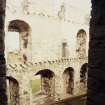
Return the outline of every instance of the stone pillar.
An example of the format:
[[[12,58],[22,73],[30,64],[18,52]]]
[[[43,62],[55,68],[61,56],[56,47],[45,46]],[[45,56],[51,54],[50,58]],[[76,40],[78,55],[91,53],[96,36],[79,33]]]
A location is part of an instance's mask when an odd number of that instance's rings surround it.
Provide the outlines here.
[[[20,47],[22,59],[24,63],[31,61],[31,60],[32,56],[31,58],[32,53],[31,55],[32,50],[31,46],[32,46],[31,31],[26,31],[24,32],[20,32]]]
[[[31,95],[32,96],[31,94],[33,93],[31,93],[32,91],[31,92],[30,79],[26,77],[30,76],[27,74],[26,76],[25,72],[23,75],[25,75],[21,78],[20,83],[20,90],[19,88],[20,96],[20,105],[32,105],[32,101],[31,103],[32,99]]]
[[[5,50],[4,43],[4,26],[5,14],[6,0],[0,0],[0,105],[7,105],[7,101],[6,88],[6,66],[5,63],[6,65],[5,61],[4,48]]]
[[[89,51],[89,63],[88,80],[88,84],[87,101],[87,105],[104,105],[105,103],[105,0],[91,0],[92,2],[92,10],[91,15],[92,17],[90,23],[90,34]]]
[[[55,95],[55,100],[59,100],[66,95],[64,83],[64,79],[61,72],[56,72],[60,75],[56,75],[55,78],[55,94],[54,97]],[[57,70],[59,70],[58,68]]]

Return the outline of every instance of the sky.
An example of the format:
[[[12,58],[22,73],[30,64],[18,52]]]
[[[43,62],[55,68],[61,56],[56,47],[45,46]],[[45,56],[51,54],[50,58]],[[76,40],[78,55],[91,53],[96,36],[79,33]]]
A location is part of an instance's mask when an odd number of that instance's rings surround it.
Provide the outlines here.
[[[19,33],[17,32],[10,32],[6,33],[6,35],[5,39],[6,45],[5,46],[8,51],[12,51],[20,49],[19,48]]]

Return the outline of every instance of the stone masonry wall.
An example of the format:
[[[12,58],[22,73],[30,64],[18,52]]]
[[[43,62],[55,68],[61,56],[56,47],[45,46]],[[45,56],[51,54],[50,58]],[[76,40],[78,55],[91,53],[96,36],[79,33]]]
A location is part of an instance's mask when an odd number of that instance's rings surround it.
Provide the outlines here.
[[[105,11],[104,13],[105,7],[105,1],[103,0],[91,0],[92,4],[92,8],[91,15],[92,17],[90,23],[90,35],[89,52],[89,67],[88,78],[89,76],[88,81],[88,88],[87,101],[87,105],[104,105],[105,103],[105,85],[104,87],[105,79],[105,56],[104,58],[105,52]]]
[[[67,56],[69,57],[76,56],[76,51],[75,53],[76,47],[76,40],[77,34],[80,29],[84,29],[86,31],[87,37],[88,35],[88,25],[84,23],[86,13],[82,12],[80,11],[73,7],[69,7],[69,5],[64,3],[60,2],[57,4],[56,5],[56,1],[49,1],[43,2],[39,0],[40,1],[27,1],[29,2],[28,8],[29,8],[28,10],[26,9],[25,11],[28,11],[28,14],[24,13],[21,8],[25,6],[24,5],[28,6],[26,4],[23,5],[20,1],[20,4],[16,6],[15,4],[15,0],[12,2],[10,1],[9,3],[7,0],[7,6],[8,10],[6,13],[6,32],[8,32],[8,27],[10,22],[17,19],[25,22],[30,26],[32,38],[32,42],[29,41],[31,44],[32,50],[31,55],[33,61],[44,61],[44,59],[48,60],[59,59],[62,57],[62,43],[66,42],[68,46],[67,50],[68,52]],[[11,5],[14,7],[15,7],[15,12],[13,12]],[[77,12],[78,11],[77,17],[74,13]],[[28,52],[27,54],[28,56],[31,54],[28,54],[30,50],[26,51]],[[70,11],[75,11],[73,12],[68,12]],[[46,9],[45,10],[45,11],[42,10]],[[30,49],[31,49],[31,48],[27,47]],[[13,15],[14,13],[14,17]],[[55,39],[56,37],[56,41]],[[19,6],[21,7],[18,7]],[[18,9],[19,8],[21,9]],[[47,9],[48,8],[50,9]],[[72,17],[73,16],[75,17]],[[60,18],[61,17],[63,18]]]
[[[0,105],[7,105],[7,101],[6,88],[6,67],[5,63],[6,65],[4,51],[5,47],[4,40],[5,33],[4,32],[4,25],[5,21],[4,23],[5,18],[5,14],[6,0],[0,0]]]
[[[78,31],[82,29],[87,32],[86,33],[88,37],[88,26],[85,22],[85,13],[81,14],[81,11],[80,11],[73,7],[69,7],[69,5],[60,2],[57,4],[55,4],[55,1],[47,0],[47,2],[39,0],[40,1],[30,0],[20,0],[19,4],[17,6],[15,0],[9,0],[11,1],[7,1],[7,7],[8,9],[6,13],[6,24],[5,28],[7,33],[11,32],[9,31],[14,31],[19,33],[20,45],[20,49],[18,49],[19,55],[17,55],[13,52],[11,55],[10,54],[11,58],[13,53],[14,60],[7,56],[7,60],[9,64],[9,60],[10,58],[11,60],[11,61],[9,65],[9,71],[8,76],[12,76],[18,80],[19,84],[20,105],[31,105],[32,96],[30,84],[30,81],[35,74],[36,73],[46,69],[53,70],[51,71],[55,73],[54,78],[49,78],[49,76],[45,77],[42,76],[42,82],[41,87],[44,94],[51,96],[57,96],[57,99],[61,98],[61,99],[66,97],[76,95],[80,93],[80,69],[82,64],[87,62],[86,55],[84,54],[85,50],[85,46],[87,43],[85,38],[81,37],[79,41],[77,41],[77,37]],[[69,67],[73,67],[74,71],[73,75],[72,82],[68,79],[71,77],[69,73],[65,76],[63,76],[63,71]],[[66,50],[68,55],[62,58],[63,53],[62,48],[63,43],[67,43]],[[80,54],[78,53],[79,56],[77,58],[76,46],[79,42]],[[67,76],[69,78],[65,80],[67,81],[66,85],[65,85],[64,81],[66,77]],[[83,58],[84,59],[79,58],[80,56],[81,54]],[[74,14],[74,13],[78,11],[78,14]],[[69,10],[73,11],[72,14]],[[70,93],[69,95],[66,93]],[[32,77],[30,75],[31,73]],[[52,5],[51,7],[49,6]],[[83,40],[82,42],[80,41]]]

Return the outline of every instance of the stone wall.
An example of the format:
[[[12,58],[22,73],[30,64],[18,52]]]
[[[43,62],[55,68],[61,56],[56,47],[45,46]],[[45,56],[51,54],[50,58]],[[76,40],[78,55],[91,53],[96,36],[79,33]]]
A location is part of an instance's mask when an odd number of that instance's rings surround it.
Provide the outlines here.
[[[35,74],[38,75],[42,75],[40,79],[41,79],[41,90],[39,91],[40,95],[39,95],[41,98],[41,94],[45,96],[53,97],[53,98],[57,100],[62,99],[73,96],[82,94],[86,92],[86,85],[84,85],[84,81],[82,84],[81,82],[81,78],[80,76],[81,70],[87,61],[87,59],[80,59],[74,58],[76,59],[70,59],[72,60],[66,59],[58,60],[46,62],[35,63],[33,62],[25,64],[9,64],[8,67],[8,76],[12,76],[12,77],[16,78],[16,79],[19,83],[19,87],[20,105],[24,104],[23,103],[26,105],[30,104],[31,105],[32,101],[36,99],[35,95],[34,93],[34,97],[32,100],[32,90],[30,82],[35,76]],[[72,67],[74,71],[72,73],[73,78],[71,79],[70,80],[71,73],[69,72],[64,73],[66,69],[70,67]],[[46,67],[48,71],[50,71],[51,72],[46,72]],[[38,95],[37,93],[36,96]]]
[[[0,0],[0,105],[7,105],[7,101],[6,88],[6,67],[5,62],[6,64],[5,60],[4,49],[5,49],[4,38],[5,35],[4,30],[4,25],[5,21],[4,23],[5,18],[5,14],[6,0]]]
[[[43,61],[44,59],[48,60],[59,59],[62,57],[62,45],[63,43],[67,43],[67,57],[75,57],[76,55],[76,41],[78,31],[82,29],[86,32],[87,36],[87,41],[88,39],[88,26],[89,25],[85,24],[85,16],[88,15],[84,12],[81,13],[81,10],[79,10],[74,7],[69,6],[69,4],[63,3],[59,1],[56,5],[56,1],[47,1],[43,2],[39,0],[40,1],[25,1],[29,3],[27,3],[23,4],[20,2],[20,4],[16,6],[15,4],[15,0],[12,2],[7,2],[7,7],[8,9],[6,13],[6,33],[8,33],[8,27],[12,21],[16,20],[23,21],[29,25],[30,27],[31,32],[29,36],[31,36],[28,42],[31,46],[28,47],[27,53],[26,55],[31,57],[33,61]],[[29,14],[25,13],[24,14],[24,9],[22,12],[22,9],[24,5],[28,5],[28,9],[29,10],[25,9],[26,12],[27,10]],[[13,7],[15,7],[15,12],[12,12],[14,11],[10,9]],[[21,22],[21,27],[25,27],[24,26]],[[17,27],[20,25],[16,24],[18,25],[15,24],[16,28]],[[88,40],[86,43],[86,49],[87,47]],[[78,15],[74,13],[78,11]],[[25,52],[26,52],[26,50],[22,50]],[[74,12],[69,12],[69,11],[73,11]],[[20,48],[22,47],[21,45]],[[45,12],[44,10],[45,8]],[[55,39],[56,37],[56,41]],[[32,42],[31,40],[32,38]]]
[[[105,65],[104,61],[105,63],[105,58],[103,57],[105,54],[105,15],[104,11],[105,7],[105,2],[104,0],[98,1],[100,0],[91,0],[92,4],[92,8],[91,15],[92,17],[90,23],[90,35],[89,52],[89,69],[88,78],[89,76],[88,81],[88,90],[87,101],[87,105],[100,105],[98,104],[102,105],[105,104],[105,89],[104,85],[105,77],[105,66],[103,65]]]
[[[11,1],[7,1],[7,5],[6,20],[5,24],[6,34],[10,32],[14,32],[14,31],[19,33],[19,37],[20,45],[18,50],[19,54],[19,55],[15,54],[13,50],[11,55],[7,57],[8,65],[8,76],[11,76],[15,78],[19,83],[19,89],[20,105],[31,105],[32,103],[32,92],[30,84],[30,82],[35,74],[41,75],[41,92],[45,94],[43,95],[54,97],[56,97],[57,100],[65,98],[69,96],[72,96],[80,94],[83,92],[86,92],[86,86],[84,91],[80,91],[83,87],[80,83],[81,78],[80,77],[80,71],[82,64],[86,63],[87,61],[87,51],[88,45],[87,47],[88,39],[88,26],[85,22],[85,18],[86,14],[85,12],[82,12],[74,7],[70,6],[69,8],[69,5],[59,1],[56,5],[56,1],[47,0],[42,2],[41,0],[36,1],[34,0],[20,0],[19,4],[17,6],[16,4],[16,0],[9,0]],[[68,71],[64,76],[64,71],[68,68],[73,68],[74,70],[72,74]],[[55,74],[52,76],[48,73],[49,75],[46,76],[46,69],[51,71]],[[80,31],[78,30],[85,30],[82,34],[78,32]],[[14,96],[12,99],[14,101],[12,104],[15,102]],[[63,46],[64,43],[66,43],[66,46]],[[76,15],[75,12],[79,12]],[[69,11],[73,11],[74,12],[69,12]],[[8,49],[6,48],[7,53]],[[87,38],[86,36],[87,33]],[[14,57],[13,59],[11,58]],[[11,60],[10,62],[8,61]]]

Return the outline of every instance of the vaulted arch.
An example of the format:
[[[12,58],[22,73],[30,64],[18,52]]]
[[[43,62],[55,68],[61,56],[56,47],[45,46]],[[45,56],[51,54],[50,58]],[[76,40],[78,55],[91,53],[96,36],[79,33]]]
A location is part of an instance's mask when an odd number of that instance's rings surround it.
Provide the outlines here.
[[[39,75],[39,73],[42,77],[46,77],[51,78],[55,75],[54,72],[48,69],[43,69],[45,70],[41,70],[34,75]]]
[[[74,69],[71,67],[69,67],[65,69],[63,73],[64,87],[65,93],[67,94],[71,94],[72,95],[73,94],[74,84]]]
[[[27,30],[27,32],[31,30],[31,29],[28,23],[22,20],[13,20],[9,22],[8,31],[13,31],[22,32],[26,32]]]
[[[55,76],[54,72],[48,69],[43,69],[45,70],[41,70],[34,75],[41,75],[41,92],[46,95],[49,96],[54,96],[55,92]]]

